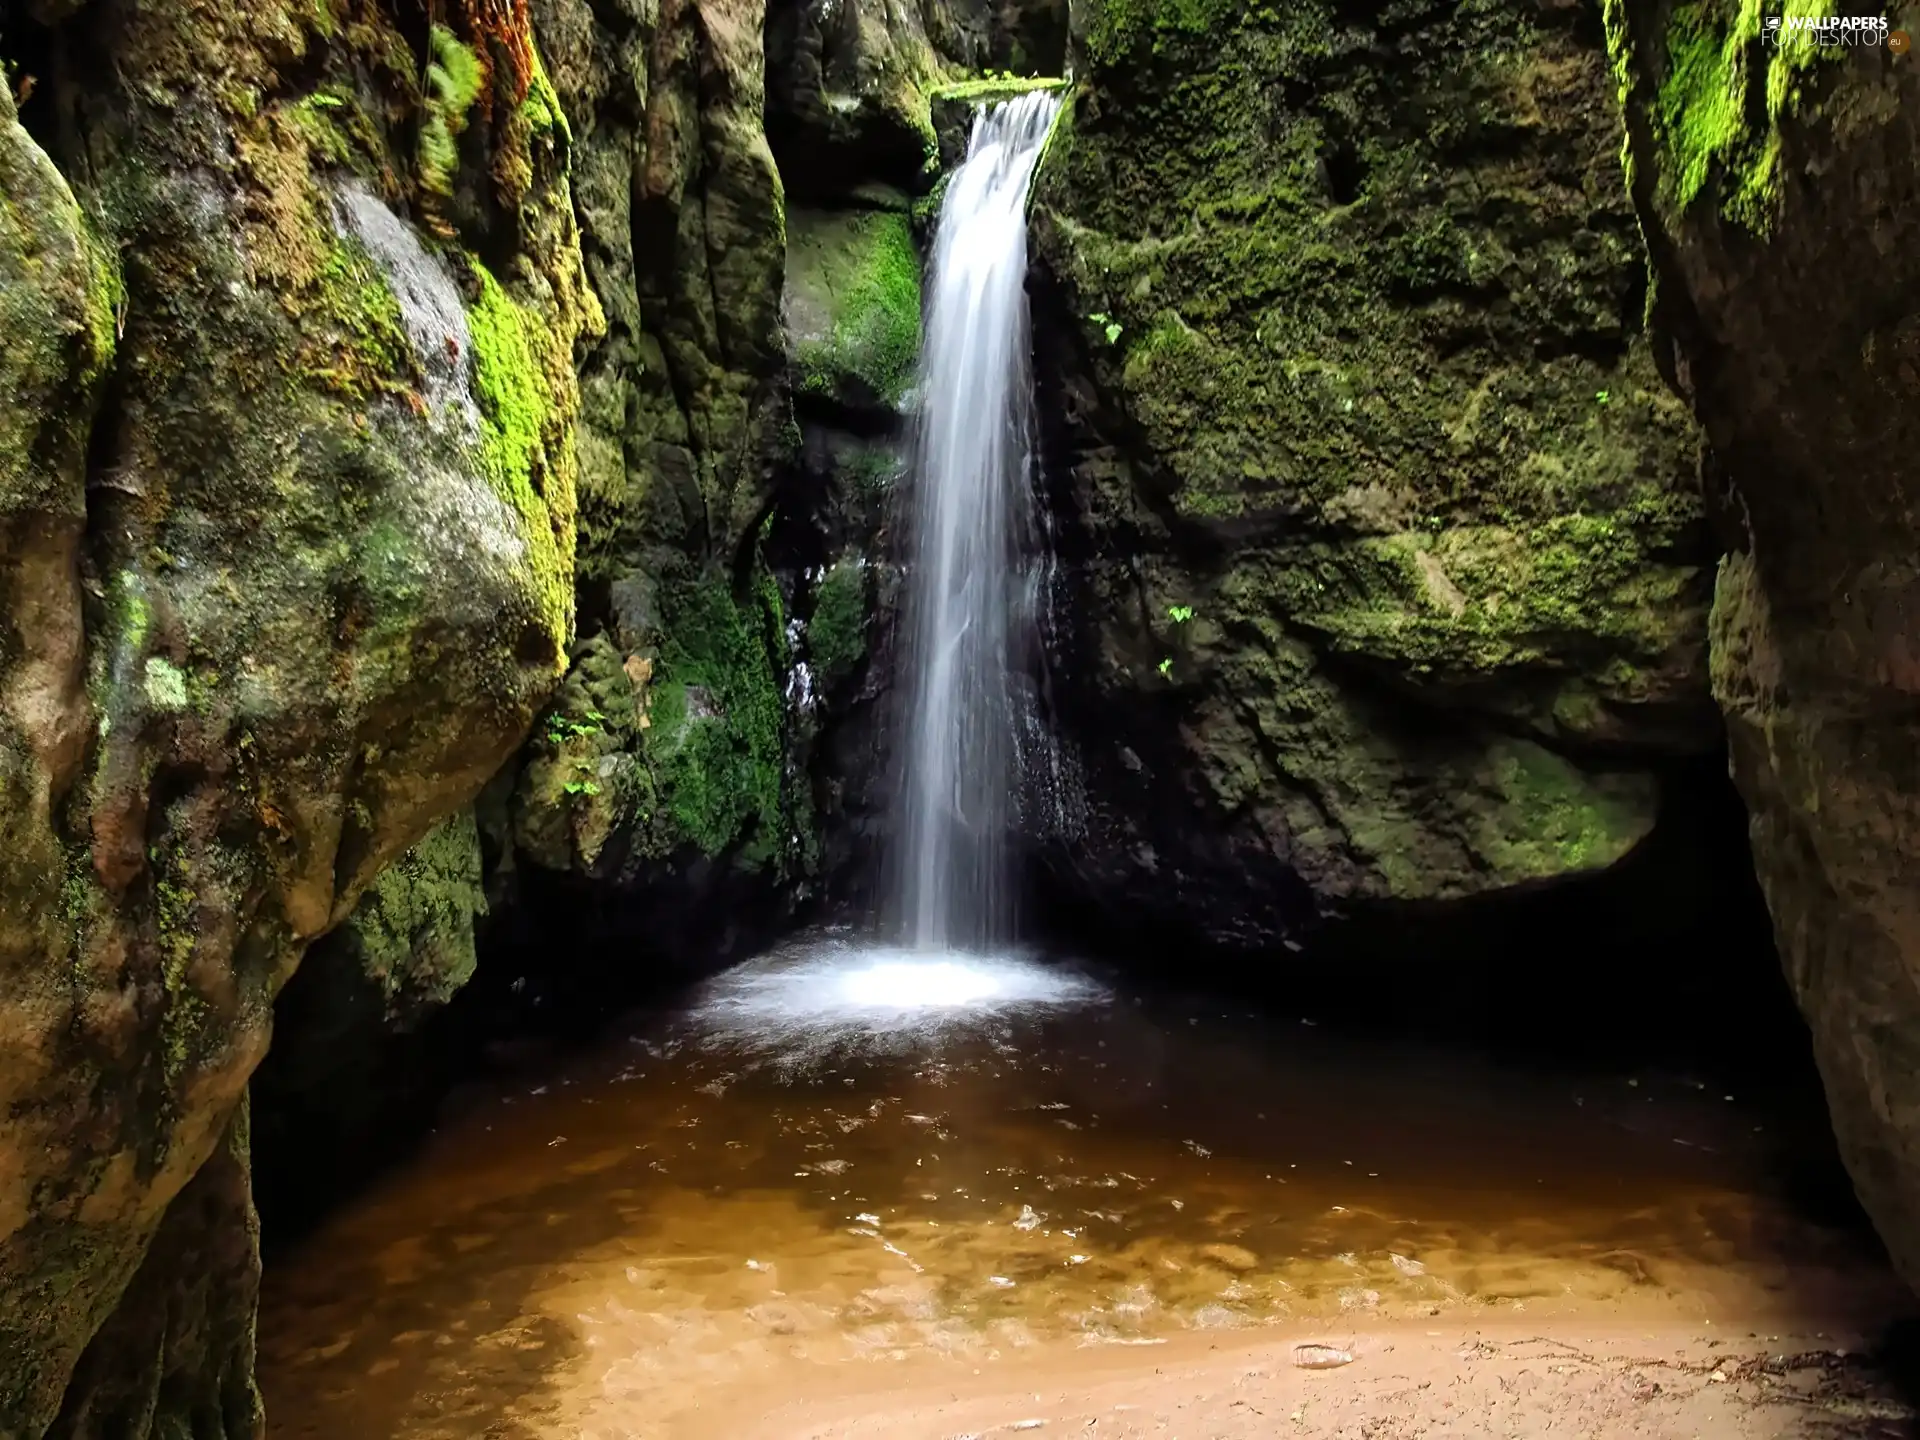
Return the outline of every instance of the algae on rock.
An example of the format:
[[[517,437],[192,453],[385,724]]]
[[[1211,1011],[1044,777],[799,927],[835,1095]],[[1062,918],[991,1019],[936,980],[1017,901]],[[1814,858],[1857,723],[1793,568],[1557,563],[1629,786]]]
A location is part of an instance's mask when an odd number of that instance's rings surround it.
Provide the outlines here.
[[[391,145],[418,114],[421,61],[388,9],[267,0],[238,9],[172,0],[71,17],[36,90],[53,158],[83,184],[79,207],[5,101],[0,117],[0,281],[9,324],[9,406],[0,413],[0,625],[27,633],[0,646],[0,974],[8,1060],[0,1072],[0,1149],[19,1159],[0,1180],[0,1433],[39,1435],[63,1408],[75,1440],[137,1421],[157,1433],[256,1436],[243,1391],[251,1324],[246,1278],[208,1289],[161,1256],[135,1281],[154,1235],[193,1199],[267,1044],[273,999],[311,942],[344,920],[386,867],[472,797],[511,752],[559,678],[572,623],[574,338],[596,322],[571,216],[563,149],[502,84],[468,128],[443,238],[425,241],[405,219],[426,181]],[[111,1314],[157,1289],[177,1296],[182,1326],[156,1372],[147,1317]],[[208,1184],[242,1229],[209,1238],[251,1260],[241,1177]],[[111,1390],[133,1375],[161,1374],[157,1408],[123,1410]],[[523,316],[528,344],[499,343],[502,299]],[[93,420],[94,390],[111,355],[114,404]],[[15,436],[24,414],[44,433]]]
[[[1226,941],[1259,945],[1354,908],[1466,898],[1605,869],[1653,826],[1663,765],[1716,743],[1703,662],[1708,569],[1692,420],[1661,384],[1641,322],[1646,262],[1621,175],[1609,57],[1572,13],[1415,4],[1388,26],[1368,7],[1321,0],[1280,11],[1162,0],[1104,0],[1078,15],[1079,85],[1035,182],[1041,354],[1067,588],[1059,723],[1082,744],[1095,779],[1083,859],[1057,862],[1099,893],[1128,893]]]

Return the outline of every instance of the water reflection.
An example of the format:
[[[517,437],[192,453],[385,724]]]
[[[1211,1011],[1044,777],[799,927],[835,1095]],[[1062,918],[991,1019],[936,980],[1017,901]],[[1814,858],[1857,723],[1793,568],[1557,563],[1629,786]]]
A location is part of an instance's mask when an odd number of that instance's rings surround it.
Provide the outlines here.
[[[1745,1318],[1865,1303],[1889,1283],[1853,1240],[1809,1225],[1775,1191],[1773,1116],[1751,1101],[1669,1077],[1542,1079],[1432,1051],[1359,1044],[1302,1024],[1137,993],[1025,956],[923,958],[827,940],[783,952],[720,977],[674,1010],[641,1018],[610,1048],[541,1083],[476,1099],[409,1170],[333,1221],[269,1278],[260,1335],[276,1436],[649,1435],[702,1393],[793,1365],[935,1352],[979,1361],[1045,1341],[1146,1345],[1175,1332],[1296,1321],[1351,1324],[1491,1311]]]

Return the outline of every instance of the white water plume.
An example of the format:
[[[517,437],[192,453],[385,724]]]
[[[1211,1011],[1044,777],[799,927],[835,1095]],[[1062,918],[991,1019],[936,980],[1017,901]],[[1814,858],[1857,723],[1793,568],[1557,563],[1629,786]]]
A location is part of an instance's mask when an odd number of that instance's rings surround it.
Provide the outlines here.
[[[1060,100],[1052,93],[1034,92],[978,112],[966,161],[951,178],[938,223],[931,274],[911,496],[905,731],[898,752],[903,763],[893,859],[893,922],[915,950],[986,949],[1006,940],[1011,921],[1005,863],[1017,748],[1011,678],[1027,636],[1024,565],[1037,547],[1029,477],[1031,441],[1026,199],[1029,183]]]

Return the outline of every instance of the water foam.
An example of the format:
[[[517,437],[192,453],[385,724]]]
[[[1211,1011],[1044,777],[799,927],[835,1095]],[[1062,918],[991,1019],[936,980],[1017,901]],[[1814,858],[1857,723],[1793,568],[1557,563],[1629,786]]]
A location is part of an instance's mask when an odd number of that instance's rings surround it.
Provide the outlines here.
[[[945,1038],[969,1036],[1018,1019],[1100,1004],[1108,997],[1104,987],[1084,975],[1017,952],[986,954],[891,947],[831,936],[800,941],[728,971],[701,987],[688,1010],[692,1038],[753,1050],[778,1051],[801,1059],[844,1048],[929,1049]]]

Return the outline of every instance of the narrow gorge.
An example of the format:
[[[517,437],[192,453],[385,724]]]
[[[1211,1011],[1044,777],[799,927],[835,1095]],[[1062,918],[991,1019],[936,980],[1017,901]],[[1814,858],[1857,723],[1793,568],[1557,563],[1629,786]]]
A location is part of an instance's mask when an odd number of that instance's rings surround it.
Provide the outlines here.
[[[1920,882],[1916,537],[1903,438],[1920,414],[1920,7],[1738,0],[0,0],[0,1391],[0,1440],[422,1440],[1044,1433],[1890,1435],[1920,1421]]]

